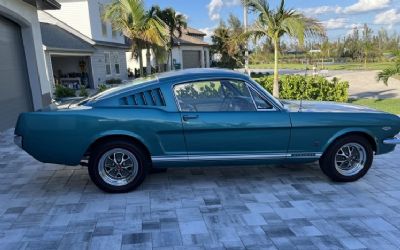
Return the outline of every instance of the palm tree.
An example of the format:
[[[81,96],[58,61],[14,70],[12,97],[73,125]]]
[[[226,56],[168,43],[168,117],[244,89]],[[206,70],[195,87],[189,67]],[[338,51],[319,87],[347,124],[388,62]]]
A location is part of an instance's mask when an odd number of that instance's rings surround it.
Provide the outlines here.
[[[150,11],[146,11],[142,0],[113,0],[115,1],[106,7],[103,18],[111,22],[114,29],[121,32],[132,41],[132,52],[138,55],[140,67],[140,73],[143,77],[143,67],[142,48],[148,48],[152,45],[165,46],[168,39],[168,33],[163,22],[160,18]],[[146,73],[151,74],[150,54],[147,59],[147,68]]]
[[[324,64],[325,58],[329,58],[330,57],[331,45],[328,39],[324,39],[324,41],[322,43],[320,48],[321,52],[321,63],[322,63],[321,67],[323,70],[325,66]]]
[[[169,54],[168,61],[170,61],[171,69],[173,68],[172,55],[172,48],[174,43],[174,39],[178,38],[182,36],[183,30],[187,28],[187,23],[186,18],[184,15],[177,13],[176,12],[173,8],[167,8],[162,10],[157,6],[153,6],[152,9],[156,10],[157,15],[159,16],[161,20],[165,23],[169,32],[169,37],[170,39],[168,44],[168,48]]]
[[[305,16],[301,13],[295,10],[285,8],[285,1],[281,0],[280,4],[277,9],[271,9],[266,0],[243,0],[243,3],[248,6],[250,10],[254,11],[258,16],[255,22],[245,35],[254,37],[255,39],[266,38],[271,40],[274,46],[274,57],[275,61],[274,70],[274,81],[273,94],[275,97],[279,97],[279,85],[278,64],[280,45],[280,39],[285,35],[295,38],[299,41],[301,46],[304,42],[305,37],[312,36],[314,37],[321,36],[325,37],[325,31],[323,26],[316,20]]]
[[[383,69],[383,71],[379,72],[377,76],[377,80],[380,81],[382,80],[386,86],[387,85],[388,85],[389,78],[396,75],[400,74],[400,51],[397,51],[396,54],[396,61],[394,66]]]

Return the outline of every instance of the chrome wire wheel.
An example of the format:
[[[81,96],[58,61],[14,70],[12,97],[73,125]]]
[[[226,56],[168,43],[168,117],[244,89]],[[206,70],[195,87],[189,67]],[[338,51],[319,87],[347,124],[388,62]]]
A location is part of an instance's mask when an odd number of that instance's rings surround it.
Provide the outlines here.
[[[105,152],[101,157],[98,163],[98,171],[101,178],[107,183],[114,186],[123,186],[128,184],[134,180],[137,175],[138,171],[138,161],[134,154],[129,151],[125,149],[119,148],[115,148]]]
[[[337,152],[335,156],[335,168],[341,175],[346,176],[352,176],[357,174],[364,168],[366,163],[367,157],[366,149],[361,145],[357,143],[349,143],[342,146]]]

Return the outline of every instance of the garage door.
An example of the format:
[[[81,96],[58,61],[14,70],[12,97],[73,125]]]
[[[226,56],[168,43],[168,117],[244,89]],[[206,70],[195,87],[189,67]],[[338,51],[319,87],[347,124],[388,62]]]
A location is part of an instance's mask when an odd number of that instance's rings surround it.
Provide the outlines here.
[[[19,113],[32,110],[32,100],[27,73],[25,56],[23,48],[20,27],[11,21],[1,16],[0,17],[0,56],[1,54],[0,64],[0,131],[13,127],[18,117]]]
[[[183,53],[183,67],[184,69],[191,68],[201,68],[201,60],[200,51],[184,50]]]

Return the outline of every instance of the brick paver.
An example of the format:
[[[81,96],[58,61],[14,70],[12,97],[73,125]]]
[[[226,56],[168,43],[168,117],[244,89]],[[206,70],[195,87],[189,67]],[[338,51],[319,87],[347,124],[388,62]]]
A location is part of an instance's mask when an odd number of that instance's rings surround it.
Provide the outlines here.
[[[332,183],[321,173],[317,164],[294,166],[200,168],[171,169],[166,173],[149,175],[139,190],[124,194],[107,194],[96,188],[90,180],[85,167],[73,167],[39,163],[12,144],[12,132],[0,133],[0,249],[152,249],[336,249],[340,248],[355,249],[398,249],[400,245],[400,148],[390,154],[376,157],[373,167],[363,179],[354,183]]]

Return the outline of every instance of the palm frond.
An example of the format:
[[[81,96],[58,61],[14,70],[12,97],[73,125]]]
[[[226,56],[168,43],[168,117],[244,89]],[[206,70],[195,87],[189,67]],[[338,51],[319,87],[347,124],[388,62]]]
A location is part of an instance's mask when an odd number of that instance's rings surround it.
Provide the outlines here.
[[[395,75],[400,73],[396,67],[391,67],[383,70],[377,74],[377,80],[380,81],[384,81],[382,82],[386,85],[388,85],[389,78]]]

